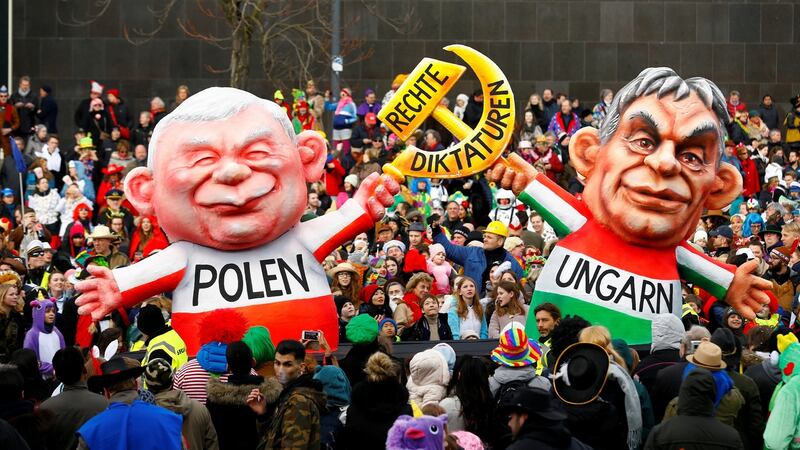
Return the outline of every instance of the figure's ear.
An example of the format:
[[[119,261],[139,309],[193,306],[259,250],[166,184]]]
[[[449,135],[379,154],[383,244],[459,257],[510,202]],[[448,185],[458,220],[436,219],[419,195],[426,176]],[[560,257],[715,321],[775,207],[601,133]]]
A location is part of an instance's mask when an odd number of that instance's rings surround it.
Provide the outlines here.
[[[152,172],[149,168],[143,167],[139,167],[132,170],[126,177],[124,183],[124,188],[126,197],[131,203],[134,208],[142,215],[154,215],[154,210],[152,200],[154,194],[155,184]]]
[[[598,130],[593,127],[586,127],[581,129],[570,138],[569,150],[570,160],[578,173],[587,178],[594,167],[600,146],[600,140]]]
[[[739,196],[742,190],[743,182],[741,175],[735,167],[723,161],[717,171],[714,186],[708,196],[704,205],[705,209],[721,209],[730,203]]]
[[[324,140],[320,134],[315,131],[305,130],[297,136],[297,149],[299,153],[303,167],[303,171],[307,182],[310,183],[320,180],[322,176],[327,155],[327,148]]]

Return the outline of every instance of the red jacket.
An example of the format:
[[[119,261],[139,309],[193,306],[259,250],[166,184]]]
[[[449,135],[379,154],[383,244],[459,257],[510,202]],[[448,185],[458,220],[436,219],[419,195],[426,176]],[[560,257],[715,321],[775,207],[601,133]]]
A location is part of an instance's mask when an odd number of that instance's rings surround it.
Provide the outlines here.
[[[341,190],[343,186],[343,180],[346,174],[345,170],[337,159],[333,158],[330,163],[326,163],[325,170],[325,183],[326,191],[329,196],[336,196]],[[328,167],[328,164],[332,164],[333,168]]]
[[[742,195],[746,198],[756,195],[761,191],[761,186],[757,169],[755,163],[752,159],[747,158],[747,159],[741,161],[742,169],[744,174],[743,181],[743,188]]]

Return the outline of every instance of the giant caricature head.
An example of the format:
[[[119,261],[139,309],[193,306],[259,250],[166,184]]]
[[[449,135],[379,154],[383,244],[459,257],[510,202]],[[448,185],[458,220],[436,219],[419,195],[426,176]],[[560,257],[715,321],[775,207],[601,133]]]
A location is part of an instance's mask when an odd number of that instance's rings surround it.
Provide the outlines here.
[[[326,155],[325,143],[317,132],[307,131],[296,136],[283,109],[272,102],[234,88],[213,87],[193,95],[158,123],[151,138],[147,167],[134,169],[125,180],[126,196],[143,215],[157,215],[161,226],[172,241],[184,240],[224,250],[238,250],[255,247],[273,240],[298,223],[306,204],[305,183],[316,181],[321,177]]]
[[[637,245],[652,247],[674,246],[691,235],[704,209],[721,209],[740,194],[742,183],[741,176],[733,166],[720,162],[724,141],[724,124],[728,119],[725,100],[719,89],[711,82],[702,78],[681,79],[673,70],[666,68],[648,68],[617,93],[599,130],[585,127],[573,136],[570,147],[570,157],[576,170],[587,179],[583,196],[595,218],[625,240]]]

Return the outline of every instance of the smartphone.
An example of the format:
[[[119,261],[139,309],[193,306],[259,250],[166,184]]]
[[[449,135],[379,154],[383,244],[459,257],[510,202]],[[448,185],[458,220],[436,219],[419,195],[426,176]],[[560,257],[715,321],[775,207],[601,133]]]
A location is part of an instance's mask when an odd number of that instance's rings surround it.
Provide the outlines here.
[[[319,339],[319,333],[318,331],[308,330],[303,330],[301,340],[314,341],[318,341]]]

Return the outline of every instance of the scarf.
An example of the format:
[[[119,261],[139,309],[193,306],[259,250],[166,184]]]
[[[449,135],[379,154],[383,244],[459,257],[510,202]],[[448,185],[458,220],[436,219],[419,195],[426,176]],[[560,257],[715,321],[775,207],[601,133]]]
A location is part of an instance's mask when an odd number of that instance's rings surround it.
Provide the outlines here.
[[[714,379],[716,389],[716,395],[714,401],[714,408],[716,409],[719,405],[724,397],[734,386],[732,379],[725,370],[715,370],[710,371]],[[687,363],[682,375],[682,380],[685,380],[689,373],[697,367],[699,367],[691,363]]]
[[[627,419],[628,433],[627,443],[630,450],[634,450],[638,448],[641,442],[642,434],[642,425],[641,406],[638,394],[635,386],[629,374],[621,367],[612,361],[609,367],[608,377],[617,382],[624,394],[624,398],[625,410]]]
[[[561,111],[556,116],[558,122],[561,127],[562,131],[569,134],[569,127],[573,119],[573,115],[569,114],[565,116]]]
[[[60,154],[60,149],[57,147],[53,153],[50,153],[47,144],[44,144],[40,152],[36,152],[36,156],[39,156],[47,161],[47,169],[52,172],[60,172],[61,168],[62,158]]]
[[[345,108],[348,105],[353,102],[351,97],[347,96],[348,97],[344,97],[340,98],[335,111],[335,115],[336,115],[340,114],[341,110]]]

